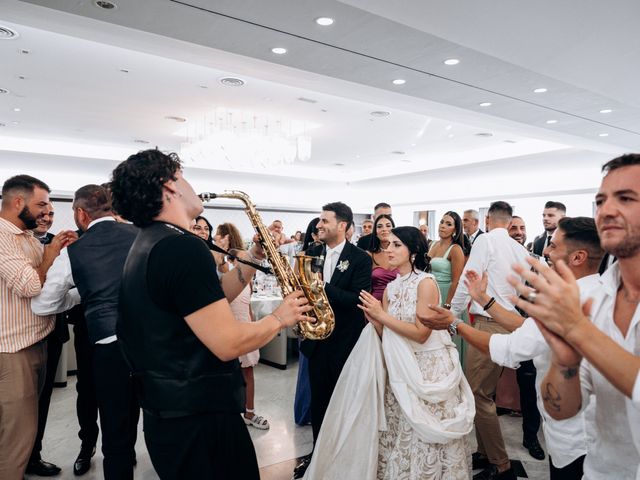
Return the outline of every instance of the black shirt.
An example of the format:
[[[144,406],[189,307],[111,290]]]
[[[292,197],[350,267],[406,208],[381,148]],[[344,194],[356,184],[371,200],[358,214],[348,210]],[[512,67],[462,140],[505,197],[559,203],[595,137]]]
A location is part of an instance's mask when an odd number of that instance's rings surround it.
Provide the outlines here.
[[[185,234],[165,238],[155,245],[150,253],[148,266],[147,279],[151,296],[154,302],[164,310],[185,317],[210,304],[225,298],[216,271],[215,261],[205,242],[198,237],[180,228]]]

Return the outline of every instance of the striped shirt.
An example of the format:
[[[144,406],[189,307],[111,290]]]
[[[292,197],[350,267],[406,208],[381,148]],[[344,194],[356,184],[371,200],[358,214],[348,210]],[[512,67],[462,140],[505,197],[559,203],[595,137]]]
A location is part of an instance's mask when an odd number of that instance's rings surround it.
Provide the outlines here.
[[[30,299],[41,292],[41,283],[36,268],[41,263],[43,256],[43,246],[35,239],[31,230],[22,230],[12,223],[0,217],[0,353],[14,353],[32,345],[43,339],[55,328],[55,315],[41,316],[35,315],[31,309]]]

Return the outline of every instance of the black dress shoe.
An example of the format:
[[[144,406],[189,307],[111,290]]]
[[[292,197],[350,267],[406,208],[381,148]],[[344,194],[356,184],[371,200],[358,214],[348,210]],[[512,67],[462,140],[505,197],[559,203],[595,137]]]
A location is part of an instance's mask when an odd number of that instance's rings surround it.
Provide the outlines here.
[[[512,467],[500,473],[496,465],[491,464],[488,468],[485,469],[481,472],[473,476],[473,480],[517,480],[517,477],[514,472]]]
[[[38,459],[39,460],[30,461],[27,466],[26,473],[28,474],[46,477],[58,475],[62,470],[54,464]]]
[[[312,454],[308,454],[300,459],[300,463],[294,468],[294,473],[292,478],[294,480],[303,478],[306,471],[311,461]]]
[[[545,459],[545,453],[542,448],[537,438],[533,438],[535,439],[527,440],[523,441],[523,446],[527,449],[529,453],[534,459],[541,460]]]
[[[90,449],[82,448],[74,464],[73,469],[74,475],[79,476],[83,475],[88,472],[91,466],[91,459],[95,454],[96,450],[94,446]]]
[[[491,465],[487,457],[482,455],[478,452],[476,452],[472,454],[472,469],[475,470],[480,469],[484,469]]]

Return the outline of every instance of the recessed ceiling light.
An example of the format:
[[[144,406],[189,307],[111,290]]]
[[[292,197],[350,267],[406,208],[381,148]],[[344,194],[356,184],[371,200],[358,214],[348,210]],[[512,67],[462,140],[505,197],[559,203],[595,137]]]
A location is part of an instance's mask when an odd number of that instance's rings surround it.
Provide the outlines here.
[[[402,85],[406,83],[406,80],[402,79],[396,79],[391,82],[395,85]]]
[[[601,109],[599,113],[603,114],[607,114],[612,112],[614,110],[610,109]]]
[[[598,136],[603,137],[607,137],[610,135],[607,133],[599,133]]]
[[[492,137],[493,135],[492,133],[488,132],[478,132],[480,133],[476,133],[475,136],[484,137]]]
[[[12,121],[12,125],[16,126],[19,125],[20,122],[18,121]]]
[[[120,72],[125,73],[129,73],[129,70],[127,69],[120,69]]]
[[[182,123],[186,122],[186,119],[182,117],[176,116],[165,116],[164,118],[168,120],[172,120],[178,122],[178,123]]]
[[[386,111],[374,111],[370,112],[370,115],[374,117],[386,117],[390,115],[390,112]]]
[[[448,134],[448,138],[454,138],[454,134]]]
[[[547,88],[537,88],[532,91],[535,93],[543,93],[547,92]]]
[[[238,87],[245,85],[245,81],[239,78],[233,77],[224,77],[219,79],[219,83],[220,83],[225,86]]]
[[[492,105],[492,103],[490,102],[483,102],[478,104],[480,105],[478,106],[483,107],[488,107]]]
[[[415,147],[416,145],[416,143],[412,143],[411,146],[411,147]]]
[[[94,5],[99,8],[106,10],[113,10],[117,8],[117,6],[115,3],[105,0],[96,0],[95,2],[94,0]]]
[[[411,163],[412,161],[410,159],[406,158],[405,159],[401,159],[400,161],[406,163]]]
[[[275,54],[281,55],[287,53],[287,49],[282,47],[275,47],[270,50]]]
[[[554,124],[558,123],[558,120],[552,119],[551,120],[547,120],[546,123],[547,124]]]
[[[299,97],[296,99],[302,102],[314,104],[317,103],[317,100],[305,97]]]
[[[18,49],[19,54],[28,55],[32,52],[28,49]]]
[[[405,153],[406,152],[397,150],[395,151],[390,152],[395,155],[405,155]]]
[[[17,107],[12,109],[14,110],[12,111],[16,112],[20,112],[21,110],[22,109]]]
[[[329,111],[326,109],[321,109],[321,112],[325,113]]]
[[[504,139],[504,143],[508,143],[513,144],[517,143],[517,141],[509,139],[505,140]]]
[[[335,166],[341,167],[345,165],[344,163],[333,163],[334,167]]]
[[[206,85],[199,85],[198,84],[199,88],[204,89],[208,89],[208,86]]]
[[[452,66],[456,65],[460,63],[460,60],[455,58],[449,58],[451,59],[447,59],[443,62],[445,65]]]
[[[0,88],[0,94],[8,94],[9,92],[9,90],[4,88]]]
[[[20,80],[26,80],[27,78],[26,76],[22,75],[17,75],[17,78]]]
[[[141,139],[136,139],[135,138],[134,143],[143,144],[148,144],[151,142]]]
[[[3,26],[0,25],[0,40],[12,40],[18,38],[19,36],[18,32],[10,28]]]
[[[362,157],[360,155],[356,155],[356,156],[354,157],[358,159]]]
[[[446,130],[448,131],[452,129],[452,125],[448,125],[445,127],[445,131]]]
[[[315,21],[318,25],[323,26],[329,26],[333,24],[334,23],[334,19],[329,17],[319,17],[318,19],[317,17]]]

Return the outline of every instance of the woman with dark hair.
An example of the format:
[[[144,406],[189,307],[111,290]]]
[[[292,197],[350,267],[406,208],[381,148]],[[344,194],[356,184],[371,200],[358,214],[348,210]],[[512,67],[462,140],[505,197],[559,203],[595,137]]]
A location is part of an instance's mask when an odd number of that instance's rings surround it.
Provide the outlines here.
[[[461,218],[456,212],[447,211],[440,221],[438,230],[439,240],[433,243],[429,252],[431,259],[432,270],[441,292],[441,305],[448,310],[457,287],[465,264],[464,237]],[[459,351],[460,361],[464,369],[464,362],[466,345],[461,337],[455,336],[454,341]],[[468,317],[465,312],[463,320],[468,323]]]
[[[310,221],[307,227],[302,246],[301,252],[305,252],[309,247],[317,245],[321,243],[318,237],[318,232],[317,225],[320,219],[317,217]]]
[[[379,300],[382,300],[385,289],[388,283],[396,278],[398,274],[398,270],[390,265],[388,256],[386,252],[390,242],[389,240],[392,229],[396,226],[390,214],[381,214],[374,221],[373,233],[368,252],[372,259],[372,289],[371,294]]]
[[[343,370],[332,397],[305,478],[309,480],[326,478],[433,479],[468,480],[471,476],[466,436],[472,430],[475,413],[473,394],[463,374],[455,347],[448,332],[432,331],[417,320],[417,314],[428,315],[428,305],[439,303],[438,286],[429,268],[426,239],[416,227],[399,227],[392,230],[387,251],[390,265],[398,269],[400,276],[388,284],[382,302],[363,290],[360,295],[361,308],[370,324],[364,329]]]
[[[195,218],[195,223],[192,227],[192,232],[197,236],[203,239],[211,249],[212,243],[212,232],[213,228],[209,221],[203,216],[199,216]]]

